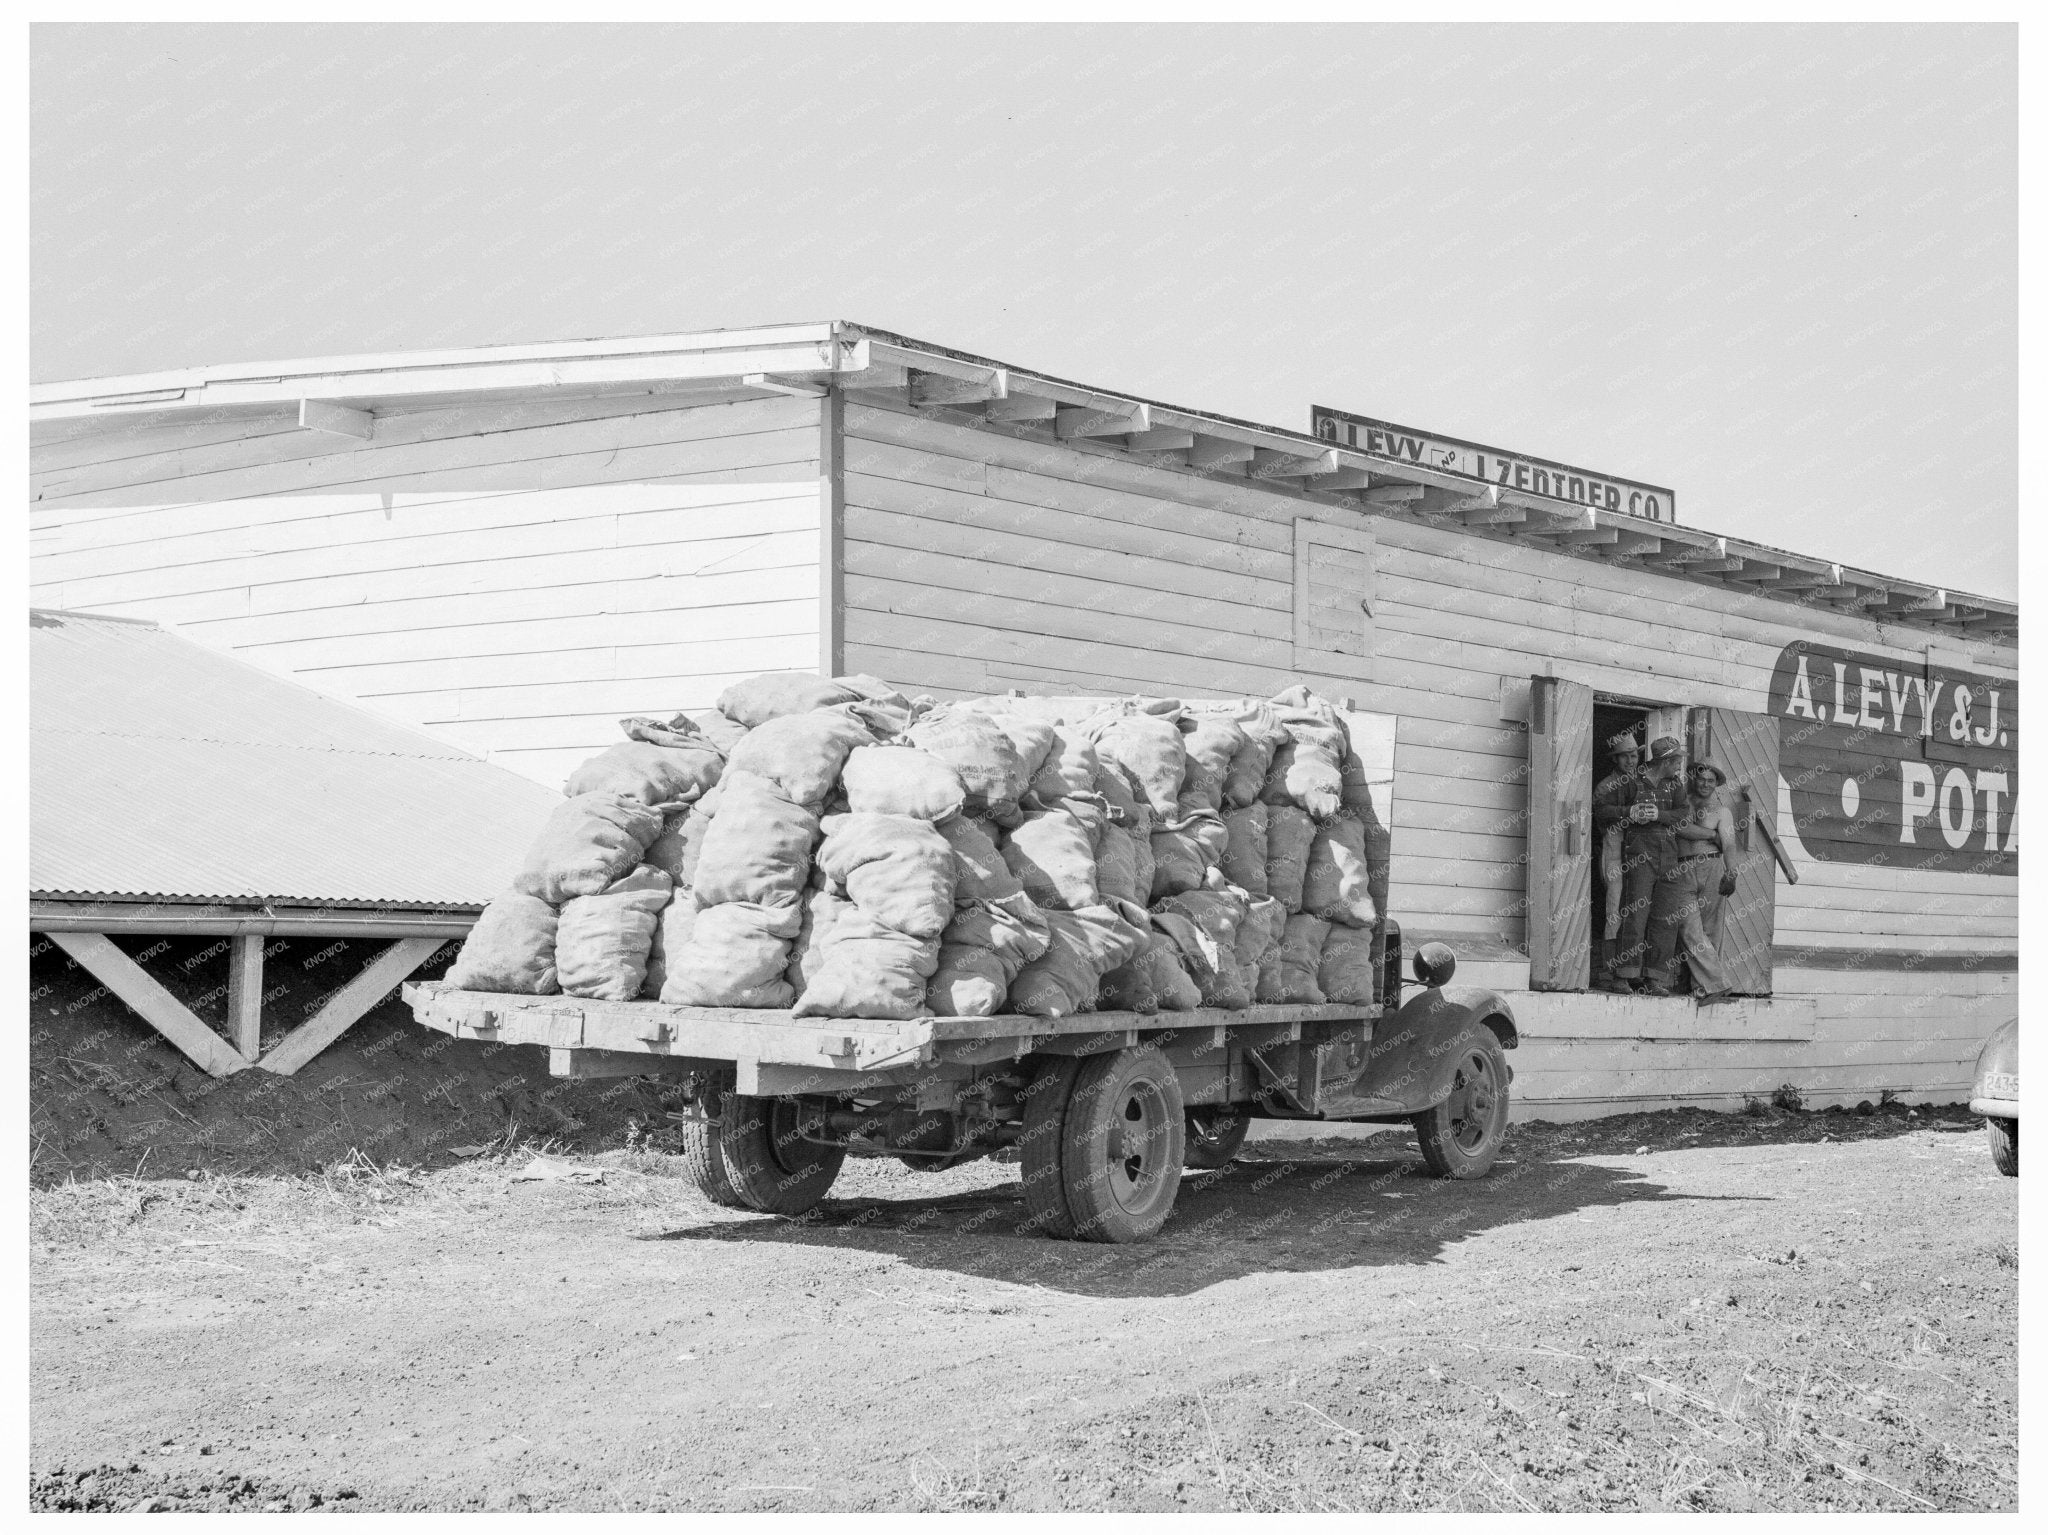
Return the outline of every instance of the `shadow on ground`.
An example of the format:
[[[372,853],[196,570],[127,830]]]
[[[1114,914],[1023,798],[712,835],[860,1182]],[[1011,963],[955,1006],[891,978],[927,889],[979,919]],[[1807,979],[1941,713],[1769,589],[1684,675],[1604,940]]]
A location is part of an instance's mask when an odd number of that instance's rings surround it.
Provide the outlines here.
[[[1451,1246],[1492,1229],[1615,1205],[1680,1200],[1742,1204],[1746,1199],[1679,1194],[1638,1172],[1512,1153],[1484,1181],[1447,1183],[1429,1176],[1411,1147],[1336,1142],[1247,1159],[1222,1170],[1185,1176],[1173,1217],[1157,1240],[1132,1247],[1052,1240],[1019,1230],[1027,1217],[1020,1182],[922,1200],[829,1200],[804,1218],[718,1219],[648,1235],[642,1240],[788,1243],[892,1254],[914,1267],[1100,1297],[1182,1296],[1250,1275],[1434,1263]]]

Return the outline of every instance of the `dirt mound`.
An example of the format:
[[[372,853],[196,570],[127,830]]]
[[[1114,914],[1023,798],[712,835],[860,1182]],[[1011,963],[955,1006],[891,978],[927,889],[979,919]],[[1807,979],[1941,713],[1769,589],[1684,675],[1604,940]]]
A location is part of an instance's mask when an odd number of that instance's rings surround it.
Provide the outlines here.
[[[348,1511],[355,1506],[356,1493],[350,1487],[324,1491],[300,1485],[288,1486],[253,1477],[228,1474],[195,1477],[149,1472],[136,1463],[120,1466],[104,1464],[75,1472],[61,1468],[30,1476],[31,1510],[58,1512],[194,1512],[233,1511],[294,1512],[316,1510]]]
[[[630,1078],[612,1082],[564,1082],[549,1077],[546,1051],[455,1039],[420,1027],[394,993],[294,1077],[250,1069],[220,1080],[207,1076],[51,941],[37,934],[30,942],[30,1083],[31,1179],[37,1185],[112,1175],[313,1171],[360,1153],[378,1163],[445,1164],[456,1159],[450,1148],[524,1138],[586,1149],[622,1143],[637,1126],[657,1124],[674,1084]],[[382,945],[366,941],[272,939],[264,956],[266,1049],[357,974]],[[225,1035],[227,940],[125,938],[121,946],[194,1013]],[[437,977],[454,957],[452,942],[418,973]]]

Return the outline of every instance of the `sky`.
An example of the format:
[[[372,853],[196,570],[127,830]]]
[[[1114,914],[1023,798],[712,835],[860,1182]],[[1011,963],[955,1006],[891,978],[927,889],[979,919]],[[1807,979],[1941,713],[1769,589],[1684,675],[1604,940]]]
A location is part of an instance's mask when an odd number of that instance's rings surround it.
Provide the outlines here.
[[[846,319],[1113,390],[1304,431],[1318,403],[1675,489],[1681,523],[1957,589],[2010,599],[2017,588],[2017,53],[2011,26],[576,27],[39,25],[31,37],[31,371],[38,382],[198,364]]]

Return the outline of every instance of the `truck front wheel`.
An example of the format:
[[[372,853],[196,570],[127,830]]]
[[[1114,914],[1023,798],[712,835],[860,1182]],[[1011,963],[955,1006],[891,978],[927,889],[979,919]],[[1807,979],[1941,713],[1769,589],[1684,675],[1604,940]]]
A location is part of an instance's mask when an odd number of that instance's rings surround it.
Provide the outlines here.
[[[1422,1156],[1431,1173],[1440,1178],[1467,1180],[1483,1177],[1493,1165],[1505,1136],[1509,1106],[1508,1068],[1502,1048],[1492,1031],[1481,1026],[1469,1032],[1459,1044],[1452,1086],[1446,1100],[1412,1118]]]
[[[1186,1113],[1186,1167],[1196,1170],[1216,1170],[1230,1165],[1245,1142],[1250,1122],[1236,1106],[1223,1105],[1188,1109]]]
[[[697,1187],[713,1204],[782,1215],[798,1215],[815,1207],[833,1184],[844,1160],[844,1150],[807,1140],[800,1099],[738,1095],[723,1083],[714,1083],[703,1088],[697,1103],[704,1118],[683,1122],[684,1160]]]
[[[1987,1117],[1985,1123],[1994,1166],[1999,1173],[2008,1176],[2018,1176],[2017,1127],[2017,1118]]]

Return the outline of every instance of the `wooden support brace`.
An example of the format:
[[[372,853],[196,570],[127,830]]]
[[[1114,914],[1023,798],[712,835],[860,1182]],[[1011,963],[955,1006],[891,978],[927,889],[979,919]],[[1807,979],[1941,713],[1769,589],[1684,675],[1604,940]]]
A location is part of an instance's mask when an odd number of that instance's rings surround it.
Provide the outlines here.
[[[1658,552],[1662,547],[1662,540],[1653,535],[1634,533],[1621,533],[1616,542],[1606,552],[1615,557],[1625,557]]]
[[[1113,436],[1147,432],[1151,429],[1149,407],[1138,403],[1126,411],[1112,411],[1063,407],[1056,410],[1055,435],[1061,439]]]
[[[51,932],[48,936],[113,993],[160,1032],[198,1066],[214,1077],[224,1077],[246,1068],[250,1063],[147,973],[105,934]]]
[[[1389,484],[1370,488],[1363,498],[1368,505],[1390,505],[1415,502],[1422,499],[1427,494],[1427,488],[1418,484]]]
[[[1206,469],[1220,468],[1236,464],[1247,464],[1253,460],[1255,451],[1252,445],[1221,438],[1197,435],[1195,443],[1188,451],[1188,462],[1191,467]]]
[[[367,440],[372,437],[374,420],[371,412],[316,400],[302,399],[299,403],[298,425],[302,428]]]
[[[1007,370],[994,369],[985,377],[976,379],[912,370],[909,376],[909,402],[913,407],[975,404],[1007,398]]]
[[[1317,492],[1334,492],[1366,489],[1370,482],[1369,472],[1361,468],[1341,465],[1330,474],[1316,476],[1304,482],[1304,489]]]
[[[1195,435],[1190,432],[1167,429],[1155,429],[1131,433],[1126,440],[1126,449],[1135,452],[1182,452],[1193,447],[1195,443]]]
[[[395,941],[351,981],[338,990],[314,1016],[296,1028],[256,1062],[258,1066],[281,1075],[291,1075],[311,1061],[443,944],[437,937]]]
[[[819,382],[794,376],[763,373],[750,373],[741,375],[741,383],[748,387],[799,398],[822,398],[827,392],[826,386]]]
[[[248,1062],[255,1063],[261,1052],[261,1007],[263,988],[263,956],[264,940],[261,935],[238,935],[230,938],[228,1005],[228,1020],[235,1047]]]
[[[550,1074],[556,1078],[597,1079],[650,1075],[676,1076],[719,1069],[724,1063],[687,1057],[637,1052],[559,1047],[550,1047]]]
[[[1053,399],[1026,395],[1010,394],[1000,399],[991,399],[985,412],[985,419],[992,422],[1022,422],[1054,420],[1060,412],[1059,403]]]
[[[1313,454],[1292,454],[1264,448],[1255,448],[1251,472],[1254,478],[1297,478],[1333,474],[1340,467],[1335,449]]]

